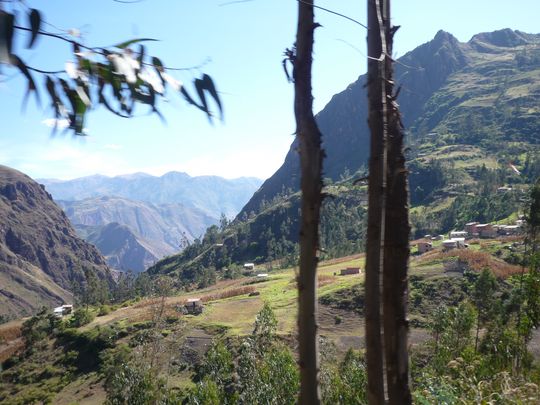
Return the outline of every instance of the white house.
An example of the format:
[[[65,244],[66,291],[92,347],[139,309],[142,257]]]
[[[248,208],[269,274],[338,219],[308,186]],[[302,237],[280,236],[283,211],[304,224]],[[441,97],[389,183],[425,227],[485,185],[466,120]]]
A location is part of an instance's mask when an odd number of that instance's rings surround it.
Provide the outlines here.
[[[468,236],[468,232],[466,231],[451,231],[450,234],[450,239],[459,238],[465,238]]]
[[[56,306],[53,310],[53,314],[58,317],[63,317],[64,315],[71,314],[73,310],[73,305],[68,304],[64,304],[64,305],[57,307]]]

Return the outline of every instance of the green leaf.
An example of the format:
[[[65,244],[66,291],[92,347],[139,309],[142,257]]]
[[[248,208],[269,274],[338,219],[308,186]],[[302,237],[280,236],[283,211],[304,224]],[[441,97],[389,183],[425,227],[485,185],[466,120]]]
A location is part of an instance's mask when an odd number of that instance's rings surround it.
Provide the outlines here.
[[[194,79],[194,84],[202,104],[202,109],[207,115],[209,120],[211,121],[211,114],[208,108],[206,97],[204,91],[204,84],[203,80],[199,79]]]
[[[145,49],[144,45],[141,44],[140,46],[139,55],[137,59],[141,68],[142,68],[144,60],[145,54]]]
[[[27,46],[27,48],[31,48],[33,45],[39,33],[40,28],[42,19],[41,20],[41,15],[38,10],[32,8],[29,14],[29,21],[31,29],[31,37],[29,42]]]
[[[164,67],[163,64],[160,59],[156,57],[152,57],[152,63],[154,67],[159,71],[157,72],[162,72],[164,71]]]
[[[114,45],[114,47],[122,49],[124,49],[131,45],[135,43],[151,41],[158,41],[157,39],[147,38],[138,38],[140,39],[136,39],[130,40]]]
[[[56,86],[54,80],[50,76],[46,76],[46,88],[51,98],[51,105],[54,110],[55,116],[55,121],[54,126],[52,131],[53,135],[57,129],[58,119],[62,117],[61,110],[63,104],[58,95],[56,91]]]

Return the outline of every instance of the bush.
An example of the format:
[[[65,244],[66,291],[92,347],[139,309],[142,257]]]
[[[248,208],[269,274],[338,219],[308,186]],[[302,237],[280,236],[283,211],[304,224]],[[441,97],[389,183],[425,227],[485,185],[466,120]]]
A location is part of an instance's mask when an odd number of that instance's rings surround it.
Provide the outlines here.
[[[99,307],[98,315],[96,316],[101,316],[108,315],[111,311],[111,307],[107,305],[103,305]]]
[[[83,326],[92,322],[94,318],[94,314],[89,311],[88,309],[78,308],[80,309],[75,310],[71,319],[70,320],[70,327],[79,327]]]

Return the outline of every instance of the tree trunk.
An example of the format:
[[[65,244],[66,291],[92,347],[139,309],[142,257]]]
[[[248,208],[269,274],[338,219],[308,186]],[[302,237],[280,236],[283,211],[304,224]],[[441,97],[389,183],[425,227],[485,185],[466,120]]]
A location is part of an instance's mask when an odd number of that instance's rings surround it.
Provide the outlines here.
[[[367,395],[369,404],[384,404],[383,354],[381,328],[380,293],[380,271],[382,263],[382,226],[384,206],[383,180],[384,158],[384,136],[382,94],[380,62],[376,60],[368,58],[368,74],[367,81],[369,110],[368,115],[368,122],[371,131],[368,188],[368,222],[366,248],[365,293],[366,351],[366,355],[368,374],[368,390]],[[382,45],[378,19],[377,0],[368,0],[368,55],[372,58],[379,58],[382,52]]]
[[[409,386],[408,339],[408,322],[407,318],[408,284],[407,274],[409,255],[409,239],[410,227],[408,219],[408,196],[407,173],[405,166],[405,158],[403,152],[403,131],[397,106],[393,100],[388,109],[389,116],[388,123],[388,141],[387,198],[386,209],[383,278],[384,287],[383,300],[385,352],[389,404],[404,405],[413,403]],[[387,57],[387,94],[392,95],[391,59]],[[387,34],[389,54],[392,40],[387,27]]]
[[[368,373],[368,400],[370,404],[382,404],[385,400],[385,381],[383,373],[383,344],[381,340],[380,268],[383,274],[383,301],[384,355],[386,367],[386,390],[389,404],[412,404],[412,399],[409,386],[407,305],[408,285],[407,275],[409,254],[408,188],[403,147],[404,133],[397,104],[393,98],[392,62],[391,55],[394,30],[390,22],[390,0],[368,0],[368,77],[369,123],[371,131],[371,146],[369,188],[368,234],[366,257],[366,338]]]
[[[299,2],[299,12],[293,77],[295,86],[295,95],[294,108],[297,127],[296,132],[299,142],[301,170],[301,188],[302,194],[301,207],[300,250],[300,269],[298,277],[298,298],[299,302],[298,317],[299,349],[300,380],[301,384],[299,399],[300,404],[320,404],[317,322],[317,298],[316,294],[319,239],[319,224],[322,183],[322,162],[324,153],[321,147],[321,135],[314,118],[312,110],[311,74],[313,41],[315,27],[313,5],[306,2]]]

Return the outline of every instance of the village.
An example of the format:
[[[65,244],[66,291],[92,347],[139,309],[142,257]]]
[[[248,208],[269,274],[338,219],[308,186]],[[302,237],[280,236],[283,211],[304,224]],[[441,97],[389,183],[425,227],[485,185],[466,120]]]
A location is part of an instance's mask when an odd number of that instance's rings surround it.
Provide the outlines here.
[[[492,224],[488,223],[484,224],[477,222],[470,222],[466,224],[463,230],[449,232],[448,239],[443,235],[425,235],[423,239],[416,242],[417,254],[422,254],[430,251],[438,246],[444,251],[455,249],[461,249],[468,248],[467,240],[478,238],[487,239],[493,239],[502,237],[518,235],[522,233],[525,223],[525,217],[521,216],[511,225]],[[441,240],[440,244],[436,242]]]

